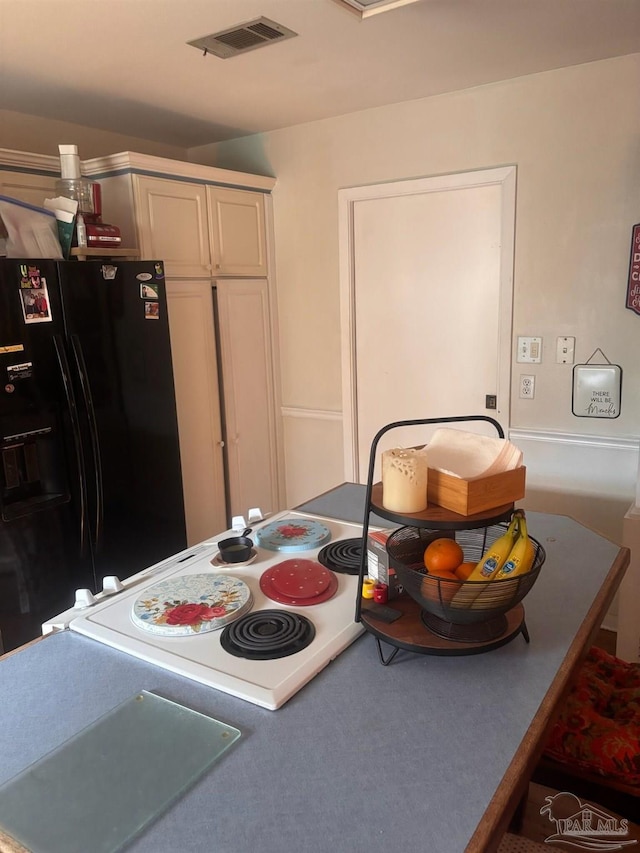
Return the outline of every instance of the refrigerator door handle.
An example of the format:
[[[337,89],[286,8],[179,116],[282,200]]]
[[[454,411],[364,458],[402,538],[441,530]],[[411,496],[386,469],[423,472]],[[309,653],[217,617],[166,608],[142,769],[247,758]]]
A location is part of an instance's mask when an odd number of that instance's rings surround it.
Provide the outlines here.
[[[94,541],[97,548],[101,542],[104,516],[103,497],[103,482],[99,438],[91,390],[85,361],[80,340],[77,334],[71,334],[70,341],[74,356],[85,406],[89,428],[94,464],[94,475],[96,490],[96,513]]]
[[[80,554],[85,555],[87,541],[87,527],[86,523],[87,505],[84,462],[82,452],[80,424],[70,375],[70,371],[62,337],[57,334],[53,336],[53,340],[67,402],[73,438],[78,475],[80,514]]]

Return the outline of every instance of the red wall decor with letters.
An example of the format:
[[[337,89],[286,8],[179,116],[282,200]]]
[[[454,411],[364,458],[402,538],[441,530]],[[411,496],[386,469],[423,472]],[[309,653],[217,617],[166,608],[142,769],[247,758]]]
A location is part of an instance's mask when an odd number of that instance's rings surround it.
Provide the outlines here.
[[[626,307],[640,315],[640,224],[635,224],[632,230],[631,252],[627,292]]]

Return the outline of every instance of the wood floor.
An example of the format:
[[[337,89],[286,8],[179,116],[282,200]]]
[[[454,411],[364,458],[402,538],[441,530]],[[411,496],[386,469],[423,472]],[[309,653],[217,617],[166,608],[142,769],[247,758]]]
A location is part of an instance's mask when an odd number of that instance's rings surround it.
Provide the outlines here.
[[[540,813],[541,808],[545,805],[546,796],[553,796],[558,791],[531,782],[529,789],[529,796],[522,826],[518,834],[540,843],[553,834],[555,830],[555,824],[549,820],[548,816]],[[610,653],[615,655],[615,632],[601,630],[596,641],[596,645],[604,649]],[[640,842],[640,825],[630,823],[627,835],[624,840],[628,842],[632,840]],[[604,809],[611,814],[616,814],[610,809]],[[633,844],[630,849],[636,849]]]

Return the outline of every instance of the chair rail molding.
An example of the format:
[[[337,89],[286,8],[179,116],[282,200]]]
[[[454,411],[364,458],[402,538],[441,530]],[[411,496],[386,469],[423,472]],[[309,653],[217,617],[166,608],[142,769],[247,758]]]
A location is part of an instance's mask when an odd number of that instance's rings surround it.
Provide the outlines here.
[[[587,446],[628,451],[638,450],[640,446],[640,437],[626,436],[604,436],[575,433],[518,428],[510,428],[509,433],[509,438],[515,445],[519,441],[530,441],[581,446]]]
[[[343,416],[341,411],[327,410],[311,409],[303,407],[282,406],[281,411],[282,417],[299,418],[318,420],[343,421]]]

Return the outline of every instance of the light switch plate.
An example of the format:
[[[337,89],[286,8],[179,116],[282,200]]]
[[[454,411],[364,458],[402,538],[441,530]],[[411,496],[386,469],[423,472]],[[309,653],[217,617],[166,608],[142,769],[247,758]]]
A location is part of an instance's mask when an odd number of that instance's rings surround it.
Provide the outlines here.
[[[557,354],[556,361],[560,364],[573,364],[574,360],[575,342],[575,337],[557,337]]]
[[[519,363],[540,363],[542,359],[542,337],[526,337],[518,336],[517,356],[516,361]]]

